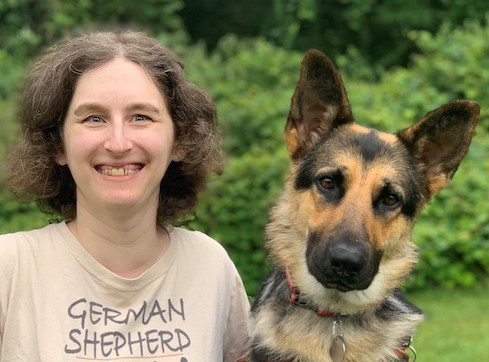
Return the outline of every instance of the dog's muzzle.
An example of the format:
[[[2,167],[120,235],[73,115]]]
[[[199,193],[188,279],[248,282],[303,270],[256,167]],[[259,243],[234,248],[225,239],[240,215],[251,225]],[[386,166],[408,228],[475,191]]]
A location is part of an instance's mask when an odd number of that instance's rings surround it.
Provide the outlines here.
[[[331,240],[321,241],[310,239],[317,237],[311,235],[306,253],[306,258],[309,271],[317,280],[327,288],[337,289],[343,292],[354,290],[363,290],[369,287],[378,270],[382,253],[375,252],[372,246],[350,235]]]

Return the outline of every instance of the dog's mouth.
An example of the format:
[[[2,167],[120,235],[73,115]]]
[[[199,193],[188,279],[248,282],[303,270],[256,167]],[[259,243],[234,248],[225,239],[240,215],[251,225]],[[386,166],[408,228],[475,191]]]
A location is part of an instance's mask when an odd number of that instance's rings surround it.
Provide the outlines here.
[[[308,267],[309,271],[325,288],[338,290],[342,292],[347,292],[355,290],[365,290],[370,286],[378,271],[380,261],[380,257],[378,261],[375,259],[369,260],[358,269],[354,271],[350,270],[346,270],[338,265],[334,266],[327,262],[319,266],[308,261]]]
[[[334,289],[343,292],[347,292],[355,290],[364,290],[368,288],[371,284],[373,280],[374,276],[369,278],[365,278],[360,280],[345,280],[347,279],[339,280],[333,280],[333,278],[326,276],[318,278],[314,273],[313,275],[325,288],[330,289]]]

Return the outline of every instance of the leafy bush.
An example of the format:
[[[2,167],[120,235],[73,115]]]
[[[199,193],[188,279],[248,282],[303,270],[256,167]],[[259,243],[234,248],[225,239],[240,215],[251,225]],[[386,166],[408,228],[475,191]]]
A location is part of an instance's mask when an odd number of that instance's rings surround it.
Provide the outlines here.
[[[473,285],[483,277],[489,274],[489,193],[487,181],[489,170],[489,128],[487,122],[489,114],[489,63],[489,44],[483,40],[489,37],[489,27],[476,22],[467,22],[464,27],[453,29],[446,25],[435,37],[424,32],[411,34],[426,55],[414,58],[413,74],[431,84],[447,99],[468,98],[478,101],[481,106],[481,120],[469,153],[448,189],[436,198],[414,232],[421,249],[421,262],[416,272],[412,285],[418,287],[436,284],[448,287]]]
[[[2,193],[0,196],[0,234],[4,234],[21,230],[27,230],[44,226],[49,222],[50,218],[39,210],[35,204],[36,203],[18,203],[9,193]]]
[[[201,201],[195,219],[191,224],[193,228],[206,232],[221,242],[226,248],[235,262],[242,276],[248,291],[254,294],[257,290],[267,271],[268,265],[264,248],[264,240],[263,235],[269,209],[275,202],[279,194],[287,161],[287,155],[283,152],[269,153],[265,154],[258,149],[254,149],[239,158],[230,158],[225,173],[211,182],[209,192]]]
[[[215,51],[207,58],[203,48],[192,48],[183,56],[189,78],[209,93],[217,104],[218,114],[224,133],[224,147],[227,154],[234,157],[247,153],[252,146],[259,147],[264,153],[282,148],[283,130],[290,103],[290,98],[298,78],[302,54],[285,50],[272,45],[263,39],[240,40],[234,36],[227,36],[218,45]]]

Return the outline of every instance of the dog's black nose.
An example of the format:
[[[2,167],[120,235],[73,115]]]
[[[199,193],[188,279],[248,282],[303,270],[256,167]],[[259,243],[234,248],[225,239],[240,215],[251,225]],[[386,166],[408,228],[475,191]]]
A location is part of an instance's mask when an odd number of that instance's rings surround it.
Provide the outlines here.
[[[323,240],[320,234],[311,234],[306,252],[307,267],[310,273],[324,286],[331,289],[336,289],[343,292],[347,292],[353,290],[363,290],[369,287],[378,270],[382,256],[382,252],[375,250],[369,242],[362,240],[368,240],[367,236],[356,233],[345,232],[343,233],[336,233],[334,238],[327,238]]]
[[[329,251],[329,260],[331,271],[337,275],[338,277],[349,278],[355,277],[366,265],[368,261],[368,253],[360,242],[353,243],[337,242],[331,245]]]

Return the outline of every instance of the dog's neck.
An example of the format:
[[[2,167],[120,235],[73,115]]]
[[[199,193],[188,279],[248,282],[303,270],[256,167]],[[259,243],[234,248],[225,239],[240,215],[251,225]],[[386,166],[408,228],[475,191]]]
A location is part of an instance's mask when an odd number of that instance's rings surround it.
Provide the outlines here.
[[[335,319],[333,326],[333,332],[334,338],[343,337],[341,331],[335,331],[335,324],[341,326],[341,317],[348,317],[348,315],[333,311],[320,309],[307,300],[300,297],[300,291],[293,283],[288,268],[285,266],[284,271],[285,278],[290,291],[290,303],[302,307],[312,310],[320,317],[331,317]],[[399,358],[399,362],[409,362],[410,358],[406,350],[411,350],[414,355],[414,361],[416,358],[416,352],[412,345],[412,336],[407,336],[400,346],[395,348],[395,352]],[[377,307],[373,309],[381,308],[382,304],[383,303],[379,303]]]
[[[293,304],[310,309],[316,312],[317,316],[329,317],[333,317],[337,315],[341,316],[341,314],[328,310],[323,310],[314,306],[313,304],[306,300],[300,298],[300,291],[293,283],[289,271],[287,267],[285,267],[284,272],[285,276],[290,292],[290,302]]]

